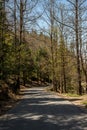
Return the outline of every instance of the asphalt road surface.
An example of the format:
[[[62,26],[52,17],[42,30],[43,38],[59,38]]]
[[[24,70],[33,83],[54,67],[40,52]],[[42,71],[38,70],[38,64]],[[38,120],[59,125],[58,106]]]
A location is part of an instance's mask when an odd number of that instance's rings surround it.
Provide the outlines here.
[[[23,94],[23,99],[13,108],[9,111],[5,115],[0,117],[0,130],[87,130],[87,113],[81,110],[81,109],[74,105],[70,102],[58,96],[53,93],[47,92],[42,88],[32,88],[24,90]]]

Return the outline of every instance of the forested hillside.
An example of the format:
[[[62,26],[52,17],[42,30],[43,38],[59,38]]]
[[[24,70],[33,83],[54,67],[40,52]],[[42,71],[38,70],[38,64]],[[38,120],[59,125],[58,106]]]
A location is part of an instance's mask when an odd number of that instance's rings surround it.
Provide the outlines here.
[[[63,3],[62,0],[59,2],[56,0],[48,0],[44,1],[38,0],[30,1],[32,0],[0,0],[0,94],[3,95],[8,96],[8,93],[11,92],[17,94],[20,90],[21,85],[31,84],[33,82],[37,82],[38,84],[47,83],[52,84],[53,90],[62,93],[77,93],[81,95],[84,93],[87,93],[87,37],[86,39],[87,31],[87,8],[86,10],[87,1],[82,0],[78,0],[70,1],[72,0],[67,0],[66,4]]]

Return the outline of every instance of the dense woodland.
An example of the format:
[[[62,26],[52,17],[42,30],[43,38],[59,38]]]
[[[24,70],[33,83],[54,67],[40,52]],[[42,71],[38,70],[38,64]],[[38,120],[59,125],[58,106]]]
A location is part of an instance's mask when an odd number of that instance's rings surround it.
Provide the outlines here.
[[[17,94],[20,89],[21,85],[32,84],[32,82],[36,82],[39,84],[48,83],[52,84],[53,90],[62,93],[77,93],[81,95],[84,93],[87,93],[87,0],[67,0],[65,4],[62,0],[61,1],[57,0],[4,0],[0,0],[0,93],[7,95],[11,91]]]

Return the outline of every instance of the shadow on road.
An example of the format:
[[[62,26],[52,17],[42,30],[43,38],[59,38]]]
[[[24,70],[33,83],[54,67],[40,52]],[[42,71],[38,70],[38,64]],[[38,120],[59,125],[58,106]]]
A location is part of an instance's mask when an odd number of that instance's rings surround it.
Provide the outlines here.
[[[26,91],[25,90],[25,95],[21,102],[12,110],[6,115],[5,116],[1,121],[0,119],[0,130],[87,130],[87,117],[86,115],[87,113],[82,112],[79,108],[75,106],[66,100],[65,100],[62,98],[56,96],[49,93],[47,93],[41,90],[30,90]]]

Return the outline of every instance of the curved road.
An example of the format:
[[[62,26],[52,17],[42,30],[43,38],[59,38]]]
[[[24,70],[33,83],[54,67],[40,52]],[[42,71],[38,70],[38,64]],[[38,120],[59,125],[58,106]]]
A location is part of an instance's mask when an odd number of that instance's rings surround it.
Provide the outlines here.
[[[87,113],[82,111],[77,107],[70,102],[58,96],[53,94],[54,93],[45,92],[43,88],[32,88],[24,90],[23,95],[24,93],[23,99],[12,109],[6,114],[5,115],[0,117],[0,130],[87,130]]]

